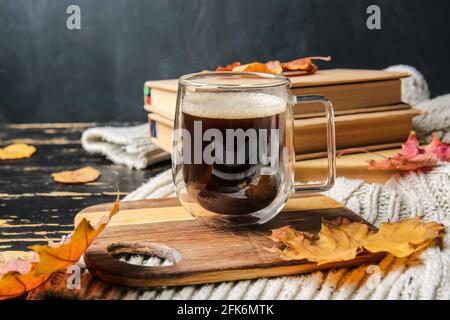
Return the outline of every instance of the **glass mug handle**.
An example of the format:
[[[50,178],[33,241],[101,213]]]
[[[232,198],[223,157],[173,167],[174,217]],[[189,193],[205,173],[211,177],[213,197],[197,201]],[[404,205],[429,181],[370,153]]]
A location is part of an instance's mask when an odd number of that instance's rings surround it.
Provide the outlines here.
[[[327,156],[328,160],[327,179],[323,183],[307,184],[302,184],[294,181],[293,188],[294,186],[295,193],[314,192],[320,192],[329,190],[334,184],[336,173],[336,155],[335,136],[334,113],[333,106],[330,100],[328,100],[325,96],[317,95],[304,95],[300,96],[294,96],[295,104],[299,104],[315,102],[321,103],[325,107],[326,120],[327,142]]]

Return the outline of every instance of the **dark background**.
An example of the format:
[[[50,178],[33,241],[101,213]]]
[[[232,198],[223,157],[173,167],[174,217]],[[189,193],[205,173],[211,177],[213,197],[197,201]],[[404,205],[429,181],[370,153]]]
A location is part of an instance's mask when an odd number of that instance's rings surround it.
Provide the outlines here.
[[[273,59],[286,60],[309,55],[332,55],[333,61],[320,67],[382,68],[399,63],[414,65],[424,74],[430,85],[432,96],[450,92],[450,34],[448,24],[450,1],[398,0],[381,1],[349,0],[332,1],[328,0],[134,0],[0,0],[0,122],[25,122],[146,120],[143,109],[142,88],[145,80],[177,77],[183,74],[216,67],[237,60],[244,62],[263,61]],[[378,4],[381,8],[382,30],[367,30],[366,25],[366,7],[371,4]],[[71,3],[81,6],[81,30],[67,30],[66,25],[66,9]]]

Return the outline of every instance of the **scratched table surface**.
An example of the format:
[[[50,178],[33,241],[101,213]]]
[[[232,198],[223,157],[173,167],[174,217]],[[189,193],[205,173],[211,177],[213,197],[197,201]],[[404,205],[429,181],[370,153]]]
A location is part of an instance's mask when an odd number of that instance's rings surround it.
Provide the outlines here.
[[[24,250],[31,244],[45,244],[50,239],[57,241],[72,231],[74,215],[85,207],[114,200],[119,189],[122,196],[135,189],[151,177],[170,167],[170,163],[166,161],[152,166],[145,170],[131,170],[123,166],[114,164],[102,156],[89,154],[82,149],[80,139],[82,133],[87,127],[107,125],[128,126],[134,123],[110,123],[106,124],[90,123],[65,123],[61,124],[0,124],[0,148],[12,143],[27,143],[35,146],[38,150],[31,158],[19,160],[0,160],[0,251],[7,250]],[[89,165],[101,171],[101,176],[97,181],[82,185],[65,185],[53,181],[51,173],[66,170],[77,169]]]

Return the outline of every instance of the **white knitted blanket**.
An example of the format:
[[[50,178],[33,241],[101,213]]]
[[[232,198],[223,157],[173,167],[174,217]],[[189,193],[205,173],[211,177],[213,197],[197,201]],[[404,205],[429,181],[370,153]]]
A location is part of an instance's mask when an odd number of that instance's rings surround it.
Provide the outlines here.
[[[450,238],[448,234],[450,226],[450,164],[442,164],[431,172],[425,173],[411,173],[403,177],[394,177],[384,184],[368,184],[361,180],[352,180],[341,177],[337,179],[335,186],[327,194],[359,214],[369,221],[377,225],[385,221],[394,221],[421,215],[426,220],[438,221],[444,224],[447,232],[443,248],[434,247],[426,250],[419,255],[401,259],[388,256],[376,265],[364,265],[351,269],[340,269],[294,276],[232,282],[175,288],[142,290],[127,289],[123,296],[135,299],[450,299]],[[404,101],[428,112],[424,115],[416,118],[414,123],[415,129],[421,138],[425,140],[429,139],[431,132],[437,130],[445,142],[450,142],[450,94],[430,100],[428,88],[425,81],[418,71],[409,66],[392,66],[391,70],[408,70],[414,75],[402,82],[402,95]],[[124,201],[163,197],[175,195],[171,174],[168,170],[151,179],[139,188],[125,197]],[[104,142],[104,133],[90,129],[92,133],[83,135],[83,146],[88,150],[103,153],[115,162],[124,163],[130,167],[139,168],[135,164],[123,159],[115,160],[116,156],[107,146],[102,152],[90,147],[90,141]],[[152,259],[144,261],[138,257],[132,257],[133,262],[145,265],[154,265],[159,262]],[[121,132],[126,136],[128,129]],[[112,140],[105,143],[116,143]],[[123,146],[120,150],[123,156]],[[147,160],[148,165],[153,160]]]
[[[104,155],[110,160],[115,163],[124,165],[131,169],[143,169],[152,164],[170,158],[170,154],[149,142],[149,128],[148,123],[131,127],[102,127],[90,128],[83,132],[81,139],[82,147],[87,151],[91,153],[96,153]]]

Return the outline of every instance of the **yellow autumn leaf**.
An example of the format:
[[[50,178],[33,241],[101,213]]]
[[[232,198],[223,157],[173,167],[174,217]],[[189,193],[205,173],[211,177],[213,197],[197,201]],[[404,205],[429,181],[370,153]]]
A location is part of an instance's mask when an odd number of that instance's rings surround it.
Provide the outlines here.
[[[35,288],[45,282],[53,272],[63,270],[72,264],[76,263],[92,242],[104,229],[112,217],[119,212],[120,206],[118,197],[109,214],[102,218],[95,227],[92,227],[88,221],[84,219],[77,226],[71,236],[62,243],[58,245],[35,245],[31,247],[33,256],[28,256],[28,260],[22,256],[6,262],[4,266],[0,269],[0,300],[13,298],[21,295]],[[5,266],[9,267],[4,271]]]
[[[387,252],[397,257],[406,257],[417,251],[427,247],[438,239],[442,237],[444,228],[441,224],[434,222],[422,222],[419,216],[415,218],[406,220],[395,223],[382,223],[377,233],[369,234],[366,239],[362,242],[362,246],[370,252]]]
[[[310,233],[297,231],[291,227],[284,227],[272,231],[271,239],[281,244],[282,248],[276,247],[267,250],[279,254],[282,259],[289,260],[300,260],[304,259],[321,264],[340,261],[345,261],[354,259],[358,253],[364,249],[373,253],[380,252],[385,252],[398,257],[406,257],[442,239],[444,231],[444,225],[434,222],[422,222],[420,217],[399,222],[384,223],[377,232],[370,231],[367,225],[363,223],[351,222],[346,219],[341,218],[331,221],[323,221],[320,232],[316,235]]]
[[[323,223],[318,236],[304,232],[299,232],[291,227],[286,227],[275,230],[272,233],[271,239],[277,242],[282,242],[285,246],[284,251],[274,247],[269,251],[281,253],[281,258],[287,260],[296,260],[303,259],[320,264],[331,262],[350,260],[354,258],[358,251],[360,240],[368,234],[368,226],[365,224],[346,222],[344,223]]]
[[[51,174],[54,180],[61,183],[70,184],[76,184],[92,182],[98,179],[101,174],[99,171],[89,166],[85,167],[76,170],[70,171],[63,171]]]
[[[17,144],[11,144],[4,148],[0,148],[0,160],[7,160],[22,159],[31,157],[36,151],[37,149],[33,146],[25,144],[19,143]]]

